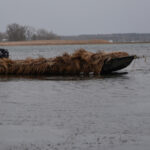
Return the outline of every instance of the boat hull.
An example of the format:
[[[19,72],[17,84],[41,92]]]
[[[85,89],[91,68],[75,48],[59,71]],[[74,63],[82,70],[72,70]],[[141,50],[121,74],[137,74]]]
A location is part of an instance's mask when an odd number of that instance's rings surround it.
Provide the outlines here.
[[[129,65],[133,60],[135,57],[136,56],[126,56],[128,57],[114,58],[108,61],[107,60],[105,61],[101,71],[101,74],[108,74],[119,70],[123,69]]]

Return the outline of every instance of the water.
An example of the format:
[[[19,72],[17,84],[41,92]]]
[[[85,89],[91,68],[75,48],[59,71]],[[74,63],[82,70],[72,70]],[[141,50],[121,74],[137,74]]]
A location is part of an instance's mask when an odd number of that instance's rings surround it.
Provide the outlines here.
[[[137,60],[120,72],[128,72],[128,74],[121,74],[108,76],[70,77],[12,77],[0,76],[0,149],[5,150],[33,150],[37,149],[46,150],[104,150],[124,150],[128,149],[137,150],[149,150],[150,144],[150,58],[146,58],[146,63],[144,59]],[[63,46],[58,46],[6,47],[4,47],[9,49],[10,53],[12,59],[16,59],[30,57],[36,57],[40,56],[49,57],[60,55],[65,52],[71,53],[78,48],[83,48],[95,52],[100,50],[109,51],[125,51],[131,54],[143,55],[150,56],[150,44],[130,44],[128,45],[85,45]]]

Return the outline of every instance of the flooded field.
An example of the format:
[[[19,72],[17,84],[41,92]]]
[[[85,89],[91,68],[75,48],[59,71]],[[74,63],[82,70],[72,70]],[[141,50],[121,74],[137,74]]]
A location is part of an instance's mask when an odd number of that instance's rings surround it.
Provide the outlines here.
[[[121,71],[126,73],[104,76],[100,76],[60,77],[51,76],[41,77],[26,77],[4,76],[0,76],[0,150],[82,150],[149,150],[150,144],[150,58],[143,59],[135,60],[129,67]],[[133,54],[150,56],[150,44],[118,44],[114,45],[83,45],[61,46],[24,46],[4,47],[9,50],[11,59],[23,59],[27,57],[33,57],[35,58],[39,56],[50,57],[60,55],[66,52],[72,53],[75,49],[82,48],[95,52],[101,50],[110,52],[113,51],[124,51]]]

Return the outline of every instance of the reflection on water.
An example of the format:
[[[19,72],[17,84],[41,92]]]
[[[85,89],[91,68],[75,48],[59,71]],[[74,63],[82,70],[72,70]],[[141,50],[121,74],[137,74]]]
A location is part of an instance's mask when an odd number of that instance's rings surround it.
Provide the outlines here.
[[[115,78],[120,77],[124,75],[128,74],[128,72],[114,72],[109,74],[103,75],[95,75],[91,74],[90,76],[90,74],[88,75],[68,76],[48,76],[44,75],[40,76],[39,74],[39,76],[35,75],[0,75],[0,81],[4,81],[17,80],[45,80],[60,81],[66,81],[81,80],[93,80],[98,79],[111,78]]]
[[[149,99],[150,95],[149,88],[150,90],[150,61],[148,58],[146,64],[143,59],[140,59],[131,64],[129,67],[117,73],[105,76],[95,76],[91,75],[87,76],[23,76],[0,76],[0,148],[5,149],[17,150],[34,149],[47,149],[74,150],[84,149],[89,150],[102,149],[121,150],[125,149],[148,150],[150,146],[149,142],[150,136],[150,103]],[[13,59],[24,58],[29,56],[36,57],[40,54],[44,56],[55,56],[64,52],[65,51],[70,52],[74,51],[74,49],[82,47],[88,50],[96,51],[100,49],[110,51],[125,51],[131,54],[145,55],[149,55],[150,48],[150,44],[134,44],[132,45],[84,45],[64,46],[14,47],[5,47],[8,48]]]

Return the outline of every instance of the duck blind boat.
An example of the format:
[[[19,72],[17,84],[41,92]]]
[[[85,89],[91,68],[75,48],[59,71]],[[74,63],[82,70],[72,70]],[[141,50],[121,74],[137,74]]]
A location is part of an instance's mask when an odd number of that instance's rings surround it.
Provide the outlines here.
[[[99,52],[95,53],[87,51],[84,49],[78,49],[80,50],[76,50],[73,54],[64,53],[62,56],[58,56],[53,58],[46,58],[42,57],[34,59],[32,58],[27,58],[24,60],[14,60],[7,58],[9,57],[4,57],[0,59],[0,74],[4,74],[9,75],[9,74],[14,75],[80,75],[81,73],[86,74],[88,74],[92,72],[96,75],[103,74],[107,74],[112,72],[117,71],[126,67],[131,63],[134,58],[134,56],[129,56],[129,54],[125,52],[110,52],[112,53]]]

